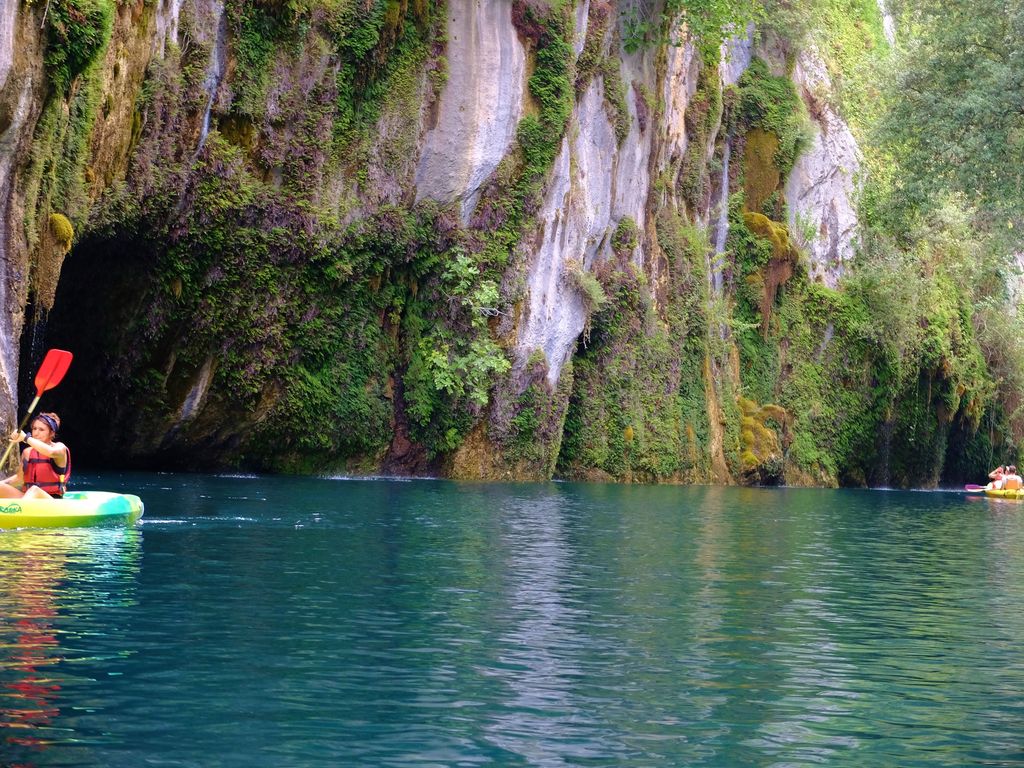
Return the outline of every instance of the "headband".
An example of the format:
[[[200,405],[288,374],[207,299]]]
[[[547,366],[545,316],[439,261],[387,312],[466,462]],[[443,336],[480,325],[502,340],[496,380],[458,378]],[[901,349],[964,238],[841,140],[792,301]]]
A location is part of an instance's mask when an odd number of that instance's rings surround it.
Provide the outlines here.
[[[46,414],[38,414],[35,420],[40,420],[44,421],[54,434],[55,436],[58,430],[58,425],[56,421],[50,416]]]

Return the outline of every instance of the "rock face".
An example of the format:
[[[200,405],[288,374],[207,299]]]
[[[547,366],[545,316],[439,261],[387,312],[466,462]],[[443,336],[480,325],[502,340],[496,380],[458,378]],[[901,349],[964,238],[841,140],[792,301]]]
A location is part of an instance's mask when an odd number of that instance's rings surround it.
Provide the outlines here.
[[[463,221],[467,222],[479,197],[481,187],[510,149],[522,111],[525,85],[525,51],[512,23],[512,4],[508,2],[483,3],[459,0],[447,4],[447,81],[440,100],[432,112],[416,174],[416,196],[446,202],[459,200]]]
[[[185,0],[159,0],[156,5],[155,29],[152,37],[153,43],[152,51],[155,57],[162,59],[166,57],[168,45],[178,46],[181,13]]]
[[[517,347],[517,359],[523,364],[536,349],[542,351],[547,362],[549,383],[554,387],[585,325],[589,311],[574,286],[572,272],[591,271],[611,253],[610,242],[615,229],[625,218],[636,224],[642,237],[649,186],[649,174],[654,126],[642,125],[637,105],[642,103],[639,88],[653,86],[653,72],[641,56],[623,58],[623,80],[629,84],[626,97],[629,127],[621,144],[607,115],[604,79],[596,78],[578,102],[568,135],[558,156],[539,217],[543,225],[538,246],[534,252],[527,278],[528,296]],[[638,244],[633,250],[632,259],[642,266],[643,254]]]
[[[824,64],[814,50],[805,50],[799,55],[793,73],[793,78],[812,118],[815,130],[810,147],[799,156],[785,187],[785,195],[789,208],[789,224],[791,233],[810,256],[813,276],[833,288],[843,272],[844,264],[852,257],[858,242],[858,224],[855,205],[858,175],[861,165],[860,151],[850,129],[831,105],[832,85]]]
[[[19,265],[9,232],[8,223],[17,207],[12,197],[12,173],[17,154],[24,138],[23,132],[29,117],[32,95],[32,84],[30,78],[25,78],[19,89],[10,89],[16,93],[15,100],[7,105],[10,109],[10,122],[0,135],[0,262],[3,266],[0,276],[0,384],[2,391],[1,399],[10,409],[16,405],[17,355],[16,341],[20,333],[24,297],[20,288],[24,283],[24,266]]]
[[[207,95],[196,153],[201,151],[209,133],[211,116],[224,75],[227,63],[227,22],[223,3],[213,0],[206,9],[210,18],[199,27],[214,33],[211,39],[204,41],[210,48],[211,52],[203,84],[203,88]]]
[[[680,202],[675,195],[684,156],[688,147],[686,120],[687,108],[697,88],[699,64],[692,42],[684,39],[677,39],[668,47],[666,69],[661,95],[665,108],[662,128],[663,134],[658,162],[659,167],[670,170],[673,174],[668,195],[674,205],[678,206]]]
[[[1009,287],[1011,295],[1011,302],[1017,305],[1017,310],[1019,314],[1023,305],[1024,307],[1024,253],[1017,253],[1014,257],[1016,273],[1009,278]]]
[[[18,225],[24,218],[24,199],[17,194],[19,172],[26,164],[26,156],[31,145],[31,136],[42,105],[41,43],[32,14],[24,12],[18,0],[3,0],[0,10],[0,405],[8,415],[17,409],[18,341],[22,332],[30,266],[28,248]]]
[[[720,52],[720,74],[723,86],[735,85],[751,62],[754,50],[754,26],[751,22],[744,34],[739,34],[728,39],[722,44]]]
[[[608,160],[616,157],[615,133],[604,111],[602,83],[596,80],[581,100],[574,123],[576,139],[563,141],[539,216],[543,224],[538,245],[529,266],[527,282],[527,297],[517,348],[517,359],[522,366],[535,350],[543,351],[548,367],[548,382],[555,386],[587,319],[587,309],[578,291],[573,288],[570,273],[592,269],[596,258],[608,247],[612,210],[612,179]]]
[[[15,32],[18,16],[18,10],[21,3],[17,0],[4,0],[0,5],[0,91],[6,84],[7,78],[13,65]]]
[[[852,430],[865,444],[836,439],[856,397],[830,407],[818,385],[839,379],[870,401],[873,364],[832,309],[815,279],[835,288],[858,240],[854,198],[861,154],[834,107],[826,67],[813,48],[798,52],[790,74],[778,39],[768,45],[752,26],[721,44],[691,39],[681,25],[669,41],[632,38],[618,4],[603,0],[566,4],[529,0],[243,2],[239,0],[92,0],[110,15],[74,12],[60,23],[87,24],[97,45],[66,74],[44,67],[41,3],[0,0],[0,408],[13,419],[19,366],[31,366],[33,344],[80,346],[75,397],[54,402],[66,415],[68,438],[87,453],[92,442],[140,466],[242,467],[262,470],[445,473],[461,476],[548,479],[554,471],[583,478],[717,482],[766,476],[762,453],[745,444],[751,412],[780,437],[771,476],[827,484],[871,443],[873,424]],[[802,119],[801,99],[811,117],[813,140],[792,166],[777,153]],[[58,213],[75,225],[75,248],[64,264],[49,224]],[[58,272],[65,275],[49,316],[49,292]],[[812,266],[806,276],[791,240],[803,247]],[[850,473],[853,482],[868,476],[867,458]]]

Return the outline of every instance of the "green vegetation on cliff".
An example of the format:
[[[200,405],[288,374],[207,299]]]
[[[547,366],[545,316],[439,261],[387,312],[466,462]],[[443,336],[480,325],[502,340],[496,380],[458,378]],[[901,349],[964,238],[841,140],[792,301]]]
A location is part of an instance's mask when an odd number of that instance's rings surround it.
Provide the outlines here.
[[[46,13],[44,67],[48,84],[39,118],[36,123],[27,167],[19,180],[23,197],[24,217],[19,223],[31,253],[30,264],[29,300],[33,306],[32,322],[43,319],[52,306],[63,261],[71,246],[75,231],[86,223],[90,201],[86,190],[92,133],[102,102],[101,59],[107,48],[113,29],[114,3],[110,0],[52,0]]]
[[[710,464],[702,373],[706,347],[705,303],[707,298],[704,252],[707,242],[697,230],[666,212],[657,224],[668,271],[663,306],[657,306],[648,281],[629,259],[635,241],[623,234],[636,226],[619,226],[619,251],[615,260],[601,264],[596,274],[607,300],[594,312],[588,337],[583,338],[573,362],[573,382],[558,467],[560,474],[584,479],[610,478],[629,481],[701,481],[707,477]]]
[[[893,54],[883,39],[875,0],[818,0],[804,4],[708,0],[622,6],[591,2],[586,36],[577,40],[572,3],[514,0],[510,15],[527,58],[525,106],[512,148],[481,187],[474,210],[416,200],[415,167],[422,126],[429,123],[448,69],[444,4],[401,0],[228,0],[226,83],[212,94],[207,76],[213,42],[183,13],[179,40],[151,62],[135,105],[128,176],[92,207],[88,187],[91,131],[103,104],[101,69],[116,6],[103,0],[53,0],[45,61],[53,90],[42,111],[24,178],[27,241],[37,247],[33,291],[44,306],[72,237],[76,243],[63,300],[84,310],[88,329],[56,316],[55,327],[84,335],[95,412],[79,417],[81,427],[138,460],[309,472],[332,468],[655,481],[931,484],[969,474],[1018,450],[1024,435],[1024,348],[1007,289],[1006,244],[1018,230],[1016,175],[992,173],[1016,164],[1012,103],[989,122],[970,93],[992,93],[1013,67],[984,68],[978,39],[1001,32],[996,50],[1010,60],[1014,14],[1001,23],[957,17],[975,37],[943,29],[938,5],[897,9],[913,37]],[[570,253],[559,281],[588,314],[574,356],[554,382],[543,351],[514,358],[531,250],[553,224],[536,218],[563,141],[588,128],[572,118],[574,103],[599,77],[620,150],[636,122],[659,164],[647,207],[636,219],[616,213],[591,266]],[[813,281],[789,231],[784,184],[826,106],[846,115],[864,146],[865,169],[858,254],[835,290]],[[686,151],[668,158],[660,126],[667,46],[682,19],[694,36],[696,83],[685,113]],[[721,89],[719,44],[753,17],[760,21],[762,51],[734,87]],[[802,46],[814,42],[833,77],[833,93],[799,94],[787,74]],[[726,250],[715,253],[701,224],[713,218],[715,187],[730,204]],[[902,101],[885,86],[883,61],[912,93]],[[87,295],[96,264],[110,277],[100,296]],[[197,140],[205,107],[215,103],[208,138]],[[919,131],[922,115],[935,122],[935,132]]]
[[[625,51],[633,53],[647,46],[671,44],[680,25],[685,25],[705,62],[718,61],[719,47],[736,29],[743,29],[761,13],[762,6],[758,0],[666,0],[661,3],[627,3],[622,6],[620,23],[623,31],[623,43]]]
[[[123,328],[97,355],[95,376],[105,384],[117,380],[123,403],[146,402],[143,412],[92,415],[106,429],[135,434],[134,450],[143,462],[156,450],[152,437],[181,429],[177,447],[202,446],[224,457],[225,440],[232,440],[229,464],[302,471],[350,462],[366,467],[380,466],[393,439],[417,448],[396,458],[412,466],[442,458],[458,448],[490,402],[491,390],[511,366],[494,326],[511,308],[500,288],[515,247],[532,222],[545,179],[568,123],[573,98],[572,9],[517,4],[513,16],[533,58],[528,90],[535,106],[518,126],[518,146],[488,187],[470,227],[462,226],[454,206],[358,201],[358,195],[375,192],[364,168],[353,168],[352,222],[343,226],[322,193],[326,176],[380,151],[386,163],[394,150],[370,129],[381,116],[410,123],[405,102],[430,98],[418,73],[443,67],[442,6],[379,1],[364,15],[352,3],[228,3],[236,75],[232,104],[196,154],[180,145],[197,113],[203,81],[194,76],[192,47],[156,63],[139,107],[142,118],[130,186],[115,187],[106,196],[84,251],[99,254],[111,240],[129,239],[151,269],[139,303],[99,311],[95,321]],[[516,406],[511,427],[496,436],[505,444],[523,443],[528,399]],[[320,64],[325,53],[341,63],[338,74]],[[393,154],[396,177],[409,156]],[[226,435],[215,420],[234,422]]]
[[[113,0],[52,0],[47,5],[47,44],[45,58],[46,69],[56,90],[62,94],[67,92],[76,78],[87,70],[104,52],[111,35],[115,5]]]

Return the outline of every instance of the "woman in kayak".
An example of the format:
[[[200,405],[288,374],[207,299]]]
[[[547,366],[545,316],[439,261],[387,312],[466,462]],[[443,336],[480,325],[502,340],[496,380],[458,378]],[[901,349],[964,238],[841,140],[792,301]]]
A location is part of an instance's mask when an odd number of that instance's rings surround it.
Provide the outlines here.
[[[1003,489],[1008,490],[1013,490],[1020,491],[1024,485],[1024,481],[1019,474],[1018,476],[1016,466],[1012,465],[1006,468],[1006,473],[1003,480]]]
[[[985,488],[985,490],[1002,490],[1005,477],[1005,470],[1004,466],[999,466],[991,472],[988,475],[991,481]]]
[[[10,435],[11,442],[24,442],[29,446],[24,450],[18,473],[0,482],[0,498],[59,498],[63,496],[70,473],[70,451],[64,444],[55,440],[61,422],[56,413],[41,413],[32,421],[30,434],[17,430]]]

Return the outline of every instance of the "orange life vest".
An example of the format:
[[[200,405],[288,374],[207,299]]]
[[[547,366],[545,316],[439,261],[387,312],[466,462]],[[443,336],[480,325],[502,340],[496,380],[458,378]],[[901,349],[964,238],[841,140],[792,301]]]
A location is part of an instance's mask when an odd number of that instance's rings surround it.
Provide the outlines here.
[[[24,487],[38,486],[55,498],[62,497],[66,489],[67,481],[71,474],[71,467],[70,450],[67,448],[67,464],[63,467],[59,467],[53,459],[44,456],[34,448],[30,448],[28,458],[23,460]]]
[[[1020,476],[1016,475],[1009,475],[1005,477],[1003,488],[1006,490],[1022,490],[1022,480]]]

